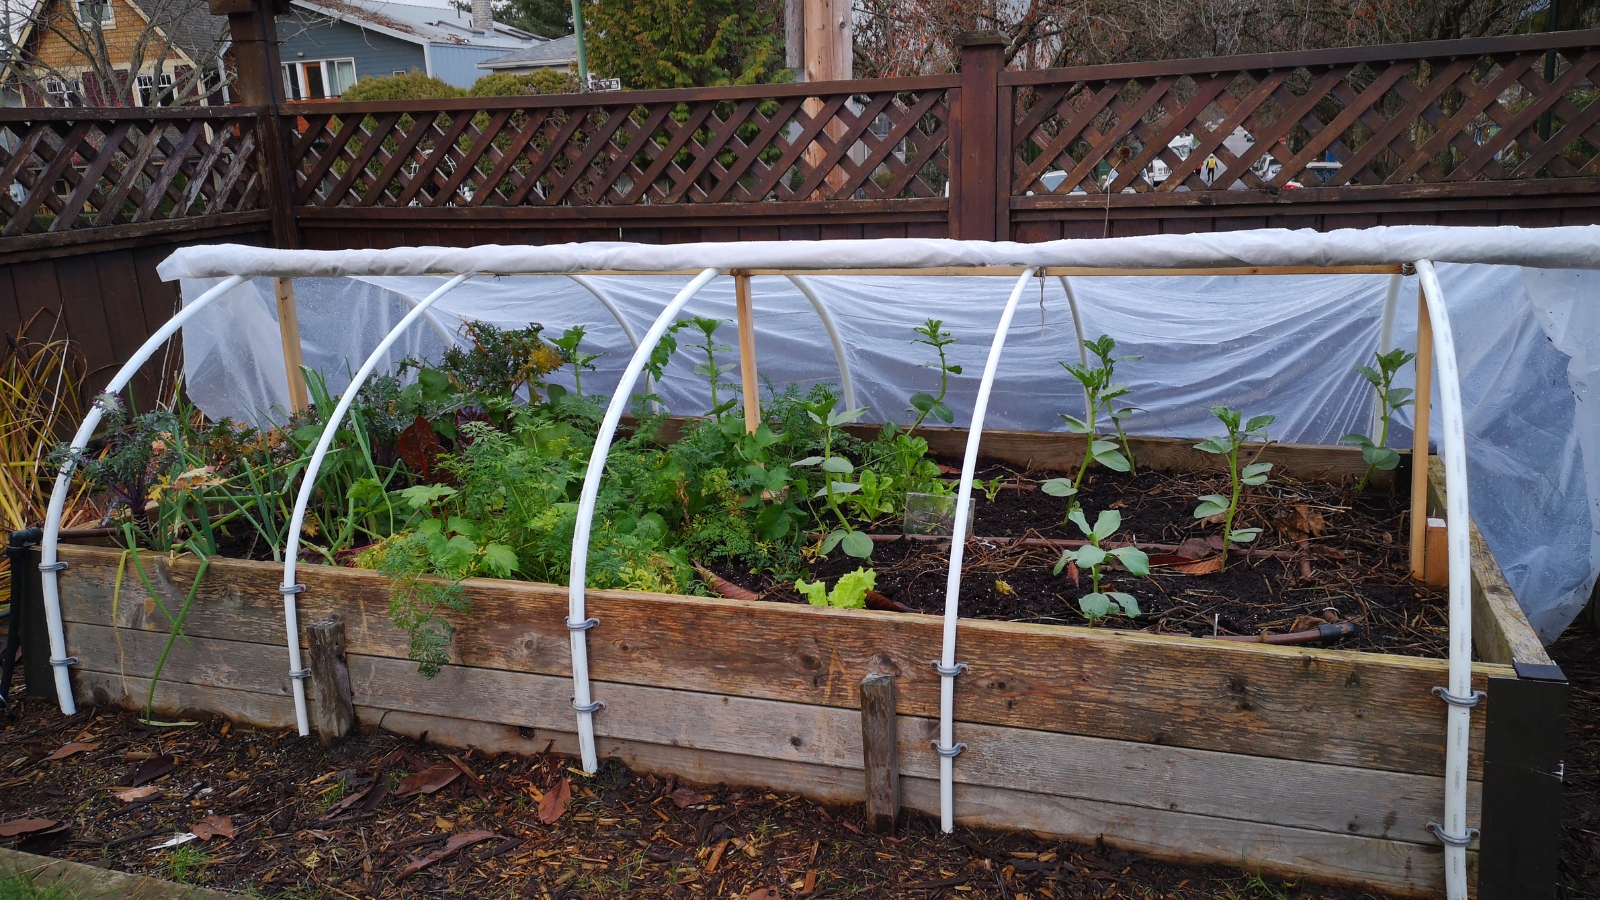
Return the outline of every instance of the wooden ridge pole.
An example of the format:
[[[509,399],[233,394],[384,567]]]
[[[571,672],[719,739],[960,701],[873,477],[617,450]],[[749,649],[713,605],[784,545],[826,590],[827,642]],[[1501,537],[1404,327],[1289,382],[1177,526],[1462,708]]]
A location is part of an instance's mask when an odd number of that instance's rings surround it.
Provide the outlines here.
[[[737,312],[737,324],[745,426],[748,433],[755,433],[761,421],[757,375],[757,366],[753,325],[753,309],[750,276],[746,273],[735,273]]]
[[[292,413],[304,412],[309,406],[309,396],[302,369],[303,363],[301,339],[292,277],[278,277],[274,279],[279,325]]]
[[[1425,297],[1419,288],[1416,358],[1414,362],[1415,380],[1410,523],[1410,572],[1413,579],[1422,580],[1426,573],[1425,559],[1428,518],[1429,419],[1431,414],[1431,387],[1433,356],[1433,334]]]

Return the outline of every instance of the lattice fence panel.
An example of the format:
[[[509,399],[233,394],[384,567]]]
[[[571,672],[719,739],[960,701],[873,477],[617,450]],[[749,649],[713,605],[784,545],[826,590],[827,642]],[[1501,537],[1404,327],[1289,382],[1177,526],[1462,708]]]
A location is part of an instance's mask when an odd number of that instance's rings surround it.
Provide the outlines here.
[[[106,117],[86,120],[0,121],[0,211],[5,221],[0,237],[162,221],[260,209],[263,185],[254,116],[152,119]]]
[[[642,103],[619,100],[570,106],[342,114],[338,110],[289,118],[296,204],[323,207],[621,206],[823,200],[885,200],[943,196],[948,178],[950,105],[944,89],[926,91]]]
[[[1543,51],[1400,61],[1050,83],[1015,89],[1011,191],[1013,196],[1240,190],[1272,192],[1302,188],[1391,186],[1600,175],[1600,92],[1595,89],[1600,50],[1557,50],[1551,63]]]

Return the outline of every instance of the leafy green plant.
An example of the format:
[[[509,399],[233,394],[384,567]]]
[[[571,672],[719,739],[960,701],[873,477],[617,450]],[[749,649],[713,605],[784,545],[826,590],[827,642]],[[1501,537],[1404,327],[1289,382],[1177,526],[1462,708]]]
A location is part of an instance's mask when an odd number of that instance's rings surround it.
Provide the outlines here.
[[[706,361],[695,365],[694,372],[709,379],[711,403],[710,417],[720,420],[724,414],[739,402],[737,397],[724,401],[719,401],[719,387],[734,387],[721,381],[723,375],[737,368],[737,363],[717,363],[716,354],[732,351],[732,346],[717,343],[714,334],[724,324],[723,320],[697,316],[674,324],[671,330],[676,331],[692,326],[701,332],[703,341],[693,347],[706,355]]]
[[[165,876],[168,880],[183,884],[188,884],[193,874],[212,862],[210,856],[202,850],[190,844],[183,844],[172,849],[165,864]]]
[[[1200,502],[1193,514],[1195,519],[1204,519],[1219,515],[1224,516],[1222,562],[1225,566],[1230,544],[1253,542],[1261,532],[1260,528],[1233,529],[1243,485],[1257,486],[1265,482],[1272,467],[1270,463],[1252,463],[1240,468],[1238,459],[1241,446],[1251,438],[1266,439],[1266,429],[1276,418],[1272,415],[1254,416],[1245,421],[1241,412],[1219,406],[1211,409],[1212,414],[1220,420],[1228,431],[1225,436],[1212,438],[1195,445],[1196,449],[1222,456],[1227,460],[1231,491],[1229,496],[1213,494],[1200,497]]]
[[[1363,460],[1369,464],[1356,488],[1358,494],[1363,491],[1373,473],[1378,470],[1389,471],[1397,466],[1400,458],[1398,452],[1386,446],[1393,413],[1402,408],[1414,405],[1412,389],[1392,387],[1393,378],[1401,368],[1414,360],[1415,354],[1396,348],[1388,353],[1374,353],[1378,369],[1357,365],[1355,370],[1374,387],[1379,405],[1381,422],[1379,435],[1376,441],[1361,433],[1348,434],[1340,439],[1340,443],[1358,445],[1362,448]]]
[[[1086,451],[1075,478],[1051,478],[1039,486],[1048,496],[1073,497],[1079,492],[1091,461],[1118,472],[1130,472],[1132,467],[1129,457],[1118,450],[1118,443],[1100,438],[1101,412],[1113,424],[1125,447],[1127,442],[1120,423],[1134,408],[1117,409],[1113,402],[1131,393],[1127,386],[1113,382],[1114,364],[1120,359],[1110,356],[1115,344],[1109,336],[1102,335],[1099,339],[1084,345],[1095,353],[1100,364],[1091,367],[1078,363],[1060,362],[1061,366],[1083,386],[1087,397],[1086,420],[1065,414],[1058,414],[1066,422],[1068,431],[1086,436]]]
[[[830,591],[822,581],[810,582],[800,579],[796,581],[796,589],[807,598],[809,603],[814,606],[865,609],[867,592],[875,587],[876,574],[873,569],[859,568],[852,572],[841,576]]]
[[[1004,485],[1003,477],[998,476],[987,481],[979,480],[976,483],[982,491],[988,503],[995,503],[1000,491]]]
[[[1121,516],[1117,510],[1101,511],[1092,529],[1081,509],[1073,509],[1068,518],[1086,535],[1087,543],[1075,550],[1064,550],[1054,569],[1057,576],[1070,564],[1089,571],[1092,582],[1092,592],[1079,597],[1079,607],[1092,623],[1116,611],[1133,618],[1140,614],[1136,598],[1124,592],[1102,592],[1102,568],[1108,559],[1115,558],[1132,575],[1143,577],[1149,575],[1149,560],[1144,552],[1132,546],[1103,549],[1100,545],[1120,528]]]
[[[585,333],[584,326],[578,325],[566,329],[559,337],[551,339],[551,343],[559,352],[563,362],[573,367],[574,381],[574,394],[580,398],[584,395],[581,389],[581,373],[585,369],[595,370],[594,362],[603,354],[585,354],[580,352],[580,345]],[[554,385],[546,389],[554,397]]]
[[[834,399],[830,397],[825,401],[801,401],[812,421],[823,426],[823,452],[821,456],[810,456],[792,463],[794,467],[820,466],[823,484],[812,497],[824,500],[840,524],[828,533],[822,542],[820,553],[825,556],[841,545],[847,555],[859,558],[870,557],[873,547],[869,535],[854,528],[840,506],[840,497],[861,490],[861,485],[851,479],[857,469],[850,460],[833,452],[836,429],[860,418],[867,411],[864,407],[851,410],[833,411]]]
[[[908,436],[930,415],[946,424],[952,423],[954,418],[953,410],[944,402],[947,394],[950,375],[961,375],[962,366],[949,364],[945,348],[955,343],[956,339],[942,328],[942,320],[930,319],[913,330],[920,336],[912,342],[932,347],[938,355],[937,362],[928,366],[938,368],[940,375],[940,383],[937,397],[924,391],[911,395],[909,412],[916,413],[917,417],[905,431]]]
[[[1102,334],[1098,339],[1085,343],[1085,347],[1097,357],[1101,368],[1105,371],[1105,379],[1110,386],[1100,397],[1108,417],[1115,429],[1129,465],[1129,472],[1136,470],[1136,460],[1122,424],[1141,408],[1119,406],[1113,402],[1131,394],[1131,388],[1115,382],[1115,365],[1119,362],[1140,360],[1141,356],[1112,357],[1116,342],[1108,335]]]

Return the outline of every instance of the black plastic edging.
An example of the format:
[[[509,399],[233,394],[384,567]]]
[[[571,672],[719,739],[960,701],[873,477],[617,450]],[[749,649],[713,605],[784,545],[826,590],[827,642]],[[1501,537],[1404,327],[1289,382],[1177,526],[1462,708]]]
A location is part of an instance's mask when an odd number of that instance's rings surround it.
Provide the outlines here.
[[[7,635],[4,646],[3,657],[0,661],[0,704],[11,706],[11,691],[17,652],[27,626],[27,616],[31,609],[30,597],[36,595],[31,589],[38,583],[39,573],[26,565],[29,556],[28,547],[41,542],[43,534],[40,528],[30,528],[11,533],[5,553],[11,576],[10,613],[7,617]]]
[[[1478,893],[1479,900],[1547,900],[1554,899],[1560,854],[1563,795],[1563,764],[1568,688],[1565,676],[1556,665],[1515,665],[1517,677],[1490,677],[1488,690]]]

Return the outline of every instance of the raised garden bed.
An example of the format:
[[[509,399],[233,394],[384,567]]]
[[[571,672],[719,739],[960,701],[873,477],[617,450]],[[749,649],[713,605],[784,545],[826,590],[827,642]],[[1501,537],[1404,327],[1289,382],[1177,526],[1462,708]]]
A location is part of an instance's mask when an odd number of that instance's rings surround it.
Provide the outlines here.
[[[1110,844],[1173,860],[1226,863],[1415,896],[1436,896],[1442,887],[1441,849],[1427,827],[1441,805],[1445,707],[1429,691],[1445,681],[1445,662],[1402,655],[1246,644],[1110,629],[967,619],[959,627],[960,659],[971,667],[956,690],[956,737],[969,746],[955,764],[957,819],[968,824],[1021,829]],[[928,662],[940,653],[940,620],[924,615],[618,591],[590,591],[588,611],[603,623],[588,636],[601,753],[643,771],[782,789],[827,801],[863,798],[860,681],[873,672],[897,676],[901,786],[906,807],[936,812],[938,677]],[[301,568],[300,620],[343,619],[353,694],[360,721],[451,745],[575,751],[566,586],[475,579],[465,582],[473,614],[455,617],[449,664],[433,680],[419,676],[404,633],[389,623],[390,579],[375,572],[309,565]],[[158,711],[206,710],[267,727],[292,726],[277,564],[218,559],[211,563],[154,693]],[[1548,750],[1513,719],[1536,684],[1516,671],[1549,664],[1480,539],[1474,542],[1475,688],[1489,692],[1471,731],[1469,818],[1484,821],[1483,878],[1513,864],[1513,835],[1490,824],[1526,800],[1509,773],[1499,786],[1493,773]],[[63,550],[62,599],[80,698],[141,706],[170,625],[134,583],[119,550],[73,546]],[[1062,435],[986,435],[985,454],[1001,464],[1065,469],[1075,449]],[[1296,478],[1343,478],[1360,466],[1359,450],[1274,445],[1262,453]],[[191,557],[158,560],[146,553],[146,568],[168,608],[182,606],[198,567]],[[933,453],[965,440],[959,431],[929,432]],[[1174,453],[1160,468],[1180,470],[1184,454]]]

